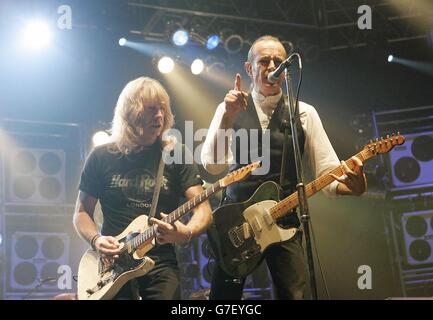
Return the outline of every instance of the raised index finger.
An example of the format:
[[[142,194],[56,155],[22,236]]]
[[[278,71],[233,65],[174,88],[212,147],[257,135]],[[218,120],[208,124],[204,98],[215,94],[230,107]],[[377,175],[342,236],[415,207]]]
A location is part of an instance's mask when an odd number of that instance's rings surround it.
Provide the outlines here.
[[[235,81],[235,85],[234,90],[241,91],[241,76],[238,72],[236,75]]]

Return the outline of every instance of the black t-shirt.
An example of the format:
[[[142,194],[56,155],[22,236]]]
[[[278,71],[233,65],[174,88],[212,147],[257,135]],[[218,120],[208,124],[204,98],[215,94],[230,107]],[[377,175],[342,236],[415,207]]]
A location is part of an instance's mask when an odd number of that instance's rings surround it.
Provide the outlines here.
[[[79,189],[96,198],[100,201],[104,219],[101,234],[115,236],[119,234],[137,217],[144,214],[149,215],[161,152],[160,143],[155,144],[139,152],[127,155],[116,152],[114,144],[109,144],[97,147],[88,156],[81,178]],[[160,211],[168,214],[178,207],[181,198],[189,187],[202,184],[196,164],[166,164],[164,171],[155,218],[160,218]],[[159,257],[159,260],[176,259],[173,245],[158,245],[148,253],[150,257]],[[183,144],[176,144],[174,149],[184,155],[191,157],[189,150]]]

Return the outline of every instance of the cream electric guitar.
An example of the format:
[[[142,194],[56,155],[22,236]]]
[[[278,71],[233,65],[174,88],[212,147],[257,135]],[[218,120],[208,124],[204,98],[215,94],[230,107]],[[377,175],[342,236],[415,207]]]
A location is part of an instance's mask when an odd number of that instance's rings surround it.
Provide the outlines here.
[[[274,181],[268,181],[260,185],[251,198],[241,203],[228,204],[220,207],[213,213],[213,221],[208,230],[208,239],[218,262],[225,272],[237,278],[245,277],[256,269],[263,258],[263,253],[268,246],[291,239],[296,233],[296,228],[283,229],[276,224],[276,220],[286,215],[299,205],[299,201],[297,191],[284,199],[280,201],[280,188]],[[356,155],[362,162],[378,154],[389,152],[394,146],[404,144],[404,137],[399,134],[369,143]],[[335,180],[328,173],[306,185],[306,195],[308,198]],[[329,172],[340,177],[344,172],[341,165]],[[350,159],[346,161],[349,168],[354,169],[354,161]]]
[[[148,218],[146,215],[141,215],[132,221],[130,224],[122,233],[115,237],[121,244],[121,250],[118,259],[108,263],[104,261],[98,253],[91,249],[87,250],[81,259],[78,272],[78,300],[91,300],[112,299],[128,280],[144,275],[153,268],[155,262],[145,255],[154,247],[155,243],[156,229],[156,225],[148,226]],[[245,179],[252,171],[261,166],[261,162],[255,162],[230,173],[223,178],[219,180],[200,194],[191,199],[162,219],[164,221],[171,224],[173,223],[191,211],[195,207],[206,200],[212,195],[227,186],[234,183]],[[144,230],[144,232],[139,232],[139,230]]]

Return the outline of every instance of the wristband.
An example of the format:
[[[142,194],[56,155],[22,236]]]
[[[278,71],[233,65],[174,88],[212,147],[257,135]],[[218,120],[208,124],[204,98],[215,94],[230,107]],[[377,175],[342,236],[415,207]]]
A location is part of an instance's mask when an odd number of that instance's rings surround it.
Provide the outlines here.
[[[101,237],[101,234],[97,233],[98,234],[95,234],[92,238],[90,242],[90,244],[93,250],[96,251],[95,243],[98,238]]]

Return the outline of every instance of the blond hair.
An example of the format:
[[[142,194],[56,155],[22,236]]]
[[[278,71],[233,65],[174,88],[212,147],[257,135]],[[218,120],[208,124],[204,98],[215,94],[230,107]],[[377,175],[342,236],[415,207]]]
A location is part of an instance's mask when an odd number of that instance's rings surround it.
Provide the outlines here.
[[[122,91],[118,99],[114,113],[111,131],[111,139],[115,144],[117,148],[121,153],[126,154],[137,151],[142,148],[139,142],[139,134],[137,130],[142,124],[142,117],[144,110],[143,106],[147,103],[153,103],[161,105],[164,111],[163,132],[169,129],[173,126],[174,120],[170,105],[170,98],[161,83],[154,79],[147,77],[141,77],[129,82]],[[162,133],[159,138],[161,140]]]

